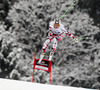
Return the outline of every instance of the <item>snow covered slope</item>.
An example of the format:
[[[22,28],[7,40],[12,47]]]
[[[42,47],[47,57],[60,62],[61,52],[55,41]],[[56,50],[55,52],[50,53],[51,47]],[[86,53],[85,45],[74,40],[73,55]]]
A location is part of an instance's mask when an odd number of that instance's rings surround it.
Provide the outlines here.
[[[59,90],[57,89],[62,90],[60,89],[65,90],[95,90],[93,89],[89,89],[77,88],[66,86],[57,86],[53,85],[39,84],[27,82],[23,81],[25,82],[21,81],[12,80],[4,79],[0,79],[0,90],[46,90],[44,89],[53,90]]]

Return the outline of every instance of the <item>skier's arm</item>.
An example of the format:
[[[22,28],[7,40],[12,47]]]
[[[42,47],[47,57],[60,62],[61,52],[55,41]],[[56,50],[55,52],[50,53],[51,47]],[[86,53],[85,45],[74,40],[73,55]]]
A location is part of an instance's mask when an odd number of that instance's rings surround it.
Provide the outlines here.
[[[73,36],[75,35],[70,34],[72,33],[66,32],[65,34],[72,38],[77,42],[79,41]]]
[[[74,35],[73,35],[67,31],[66,30],[65,34],[70,37],[74,39],[75,38]]]
[[[66,30],[62,24],[62,29],[65,34],[70,37],[74,39],[75,38],[74,35],[73,35]]]
[[[52,34],[53,34],[51,30],[52,28],[52,22],[50,22],[49,25],[49,33],[48,33],[50,37]]]
[[[68,36],[72,38],[77,42],[79,41],[75,38],[75,36],[68,32],[64,27],[63,25],[62,29],[63,28],[64,33]]]
[[[51,28],[52,27],[49,27],[49,31],[48,35],[51,36],[52,35]]]
[[[52,29],[51,22],[49,25],[49,29],[48,36],[51,41],[52,32],[51,29]]]

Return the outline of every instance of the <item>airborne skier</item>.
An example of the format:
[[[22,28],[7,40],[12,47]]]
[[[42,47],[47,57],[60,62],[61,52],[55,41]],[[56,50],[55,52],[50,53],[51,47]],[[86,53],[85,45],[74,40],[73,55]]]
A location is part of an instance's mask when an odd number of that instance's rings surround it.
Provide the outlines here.
[[[38,63],[42,63],[41,62],[43,58],[47,47],[51,40],[53,40],[53,46],[52,46],[49,58],[50,62],[55,51],[57,46],[57,42],[60,41],[63,36],[61,35],[64,33],[72,38],[77,42],[79,41],[70,33],[65,29],[59,18],[56,18],[54,21],[50,22],[49,27],[49,33],[47,37],[47,39],[44,43],[42,48],[42,52],[40,56],[40,61],[39,59]]]

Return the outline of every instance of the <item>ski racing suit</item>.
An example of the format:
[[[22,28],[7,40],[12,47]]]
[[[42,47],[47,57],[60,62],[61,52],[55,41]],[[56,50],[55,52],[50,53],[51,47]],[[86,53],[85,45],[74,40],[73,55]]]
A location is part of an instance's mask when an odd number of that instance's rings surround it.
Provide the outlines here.
[[[50,21],[49,28],[49,33],[47,37],[47,39],[44,43],[42,49],[42,53],[45,53],[47,47],[51,40],[53,40],[53,45],[51,49],[51,52],[55,52],[57,46],[57,42],[60,41],[63,36],[61,35],[64,33],[74,39],[75,37],[64,28],[63,24],[59,24],[61,25],[57,28],[58,29],[54,28],[54,21],[52,21],[51,23]]]

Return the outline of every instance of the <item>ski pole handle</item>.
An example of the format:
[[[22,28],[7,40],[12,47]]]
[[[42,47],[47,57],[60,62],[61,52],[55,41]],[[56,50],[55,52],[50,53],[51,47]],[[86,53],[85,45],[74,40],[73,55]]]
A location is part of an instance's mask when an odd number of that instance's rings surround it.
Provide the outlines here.
[[[78,42],[78,39],[74,38],[75,42],[79,43]]]

